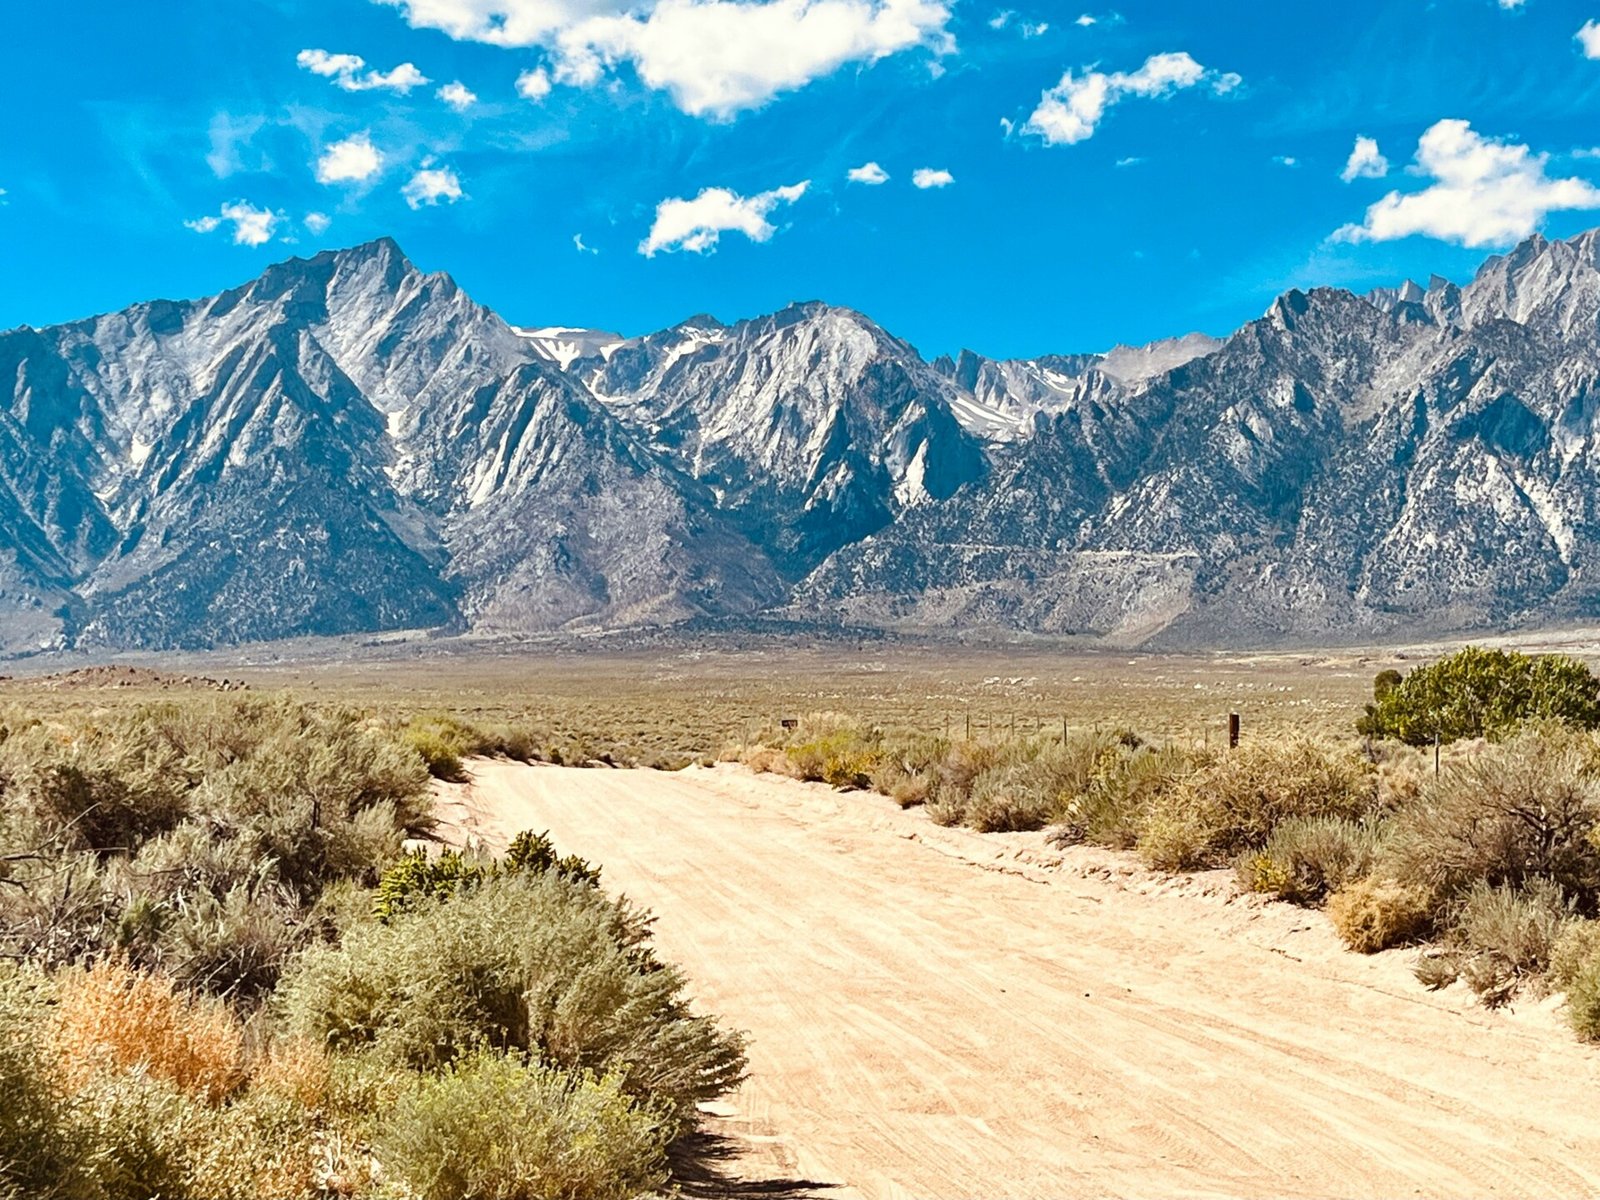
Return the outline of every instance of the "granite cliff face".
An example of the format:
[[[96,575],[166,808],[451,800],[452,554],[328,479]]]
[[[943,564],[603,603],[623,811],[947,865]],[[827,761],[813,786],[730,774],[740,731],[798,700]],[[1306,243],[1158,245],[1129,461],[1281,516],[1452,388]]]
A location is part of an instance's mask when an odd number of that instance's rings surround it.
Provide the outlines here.
[[[1440,279],[1362,295],[1329,289],[1289,293],[1227,340],[1193,335],[1140,348],[1000,362],[969,352],[931,362],[859,313],[812,302],[730,326],[704,316],[638,339],[562,327],[517,329],[474,302],[445,275],[419,272],[390,240],[276,265],[251,284],[199,302],[158,301],[68,325],[0,333],[0,651],[17,653],[55,646],[170,647],[406,628],[524,632],[778,613],[792,620],[1098,634],[1116,641],[1214,645],[1362,640],[1588,620],[1600,609],[1600,232],[1562,243],[1535,238],[1488,262],[1465,288]]]

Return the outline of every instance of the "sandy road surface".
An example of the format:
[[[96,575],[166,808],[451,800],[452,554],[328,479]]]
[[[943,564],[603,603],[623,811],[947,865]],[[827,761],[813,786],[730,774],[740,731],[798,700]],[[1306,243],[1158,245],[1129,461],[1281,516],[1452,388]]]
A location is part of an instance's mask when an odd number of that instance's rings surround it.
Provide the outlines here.
[[[1341,952],[1321,916],[1232,894],[1221,878],[1161,881],[1119,857],[1089,850],[1050,852],[1037,834],[994,838],[939,828],[880,799],[722,768],[674,774],[532,767],[475,763],[473,785],[451,790],[446,812],[457,832],[498,845],[520,828],[549,829],[558,846],[603,864],[606,881],[657,912],[659,945],[686,969],[699,1001],[752,1034],[751,1076],[718,1124],[742,1139],[759,1174],[835,1183],[816,1194],[886,1197],[1127,1196],[1575,1196],[1600,1194],[1600,1054],[1575,1045],[1547,1001],[1508,1015],[1474,1009],[1460,994],[1423,992],[1399,952],[1367,959]]]

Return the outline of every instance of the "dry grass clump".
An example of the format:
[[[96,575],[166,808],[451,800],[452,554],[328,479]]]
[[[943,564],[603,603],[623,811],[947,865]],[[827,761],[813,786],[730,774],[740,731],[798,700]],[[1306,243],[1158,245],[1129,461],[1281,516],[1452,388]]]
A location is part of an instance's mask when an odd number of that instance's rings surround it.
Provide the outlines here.
[[[1063,821],[1052,839],[1060,846],[1083,842],[1123,850],[1135,849],[1157,797],[1179,784],[1202,763],[1210,760],[1177,746],[1164,747],[1143,745],[1103,758],[1087,787],[1069,802]]]
[[[1370,954],[1417,941],[1427,936],[1433,928],[1433,915],[1429,895],[1414,888],[1388,880],[1368,877],[1345,885],[1328,898],[1326,911],[1337,933],[1349,948],[1361,953]]]
[[[107,958],[87,968],[65,971],[56,978],[56,1048],[68,1087],[81,1087],[92,1074],[105,1070],[134,1070],[171,1085],[184,1095],[214,1105],[239,1088],[245,1080],[243,1028],[225,1004],[211,997],[179,994],[171,979],[136,971],[121,961]]]
[[[1196,768],[1172,786],[1158,789],[1152,797],[1138,837],[1139,851],[1151,865],[1171,871],[1221,865],[1241,852],[1263,846],[1277,825],[1292,818],[1332,817],[1359,820],[1374,813],[1377,806],[1377,774],[1371,763],[1355,753],[1302,739],[1282,744],[1251,744],[1226,754],[1196,758]]]

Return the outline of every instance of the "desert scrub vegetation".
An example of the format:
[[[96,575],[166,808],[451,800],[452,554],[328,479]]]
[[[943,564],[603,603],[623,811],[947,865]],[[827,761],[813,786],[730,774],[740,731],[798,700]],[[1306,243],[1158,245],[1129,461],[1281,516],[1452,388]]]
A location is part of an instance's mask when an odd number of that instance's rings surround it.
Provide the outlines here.
[[[743,1075],[743,1041],[688,1005],[679,973],[652,952],[647,915],[601,891],[598,870],[529,831],[498,858],[406,850],[430,831],[430,763],[401,723],[357,709],[270,697],[204,696],[37,714],[6,709],[0,724],[0,1200],[240,1200],[600,1197],[639,1195],[665,1180],[666,1148],[685,1128],[696,1102],[722,1093]],[[462,744],[468,753],[507,752],[480,740]],[[460,732],[436,722],[441,739]]]
[[[1084,843],[1135,852],[1157,870],[1187,871],[1232,867],[1243,889],[1308,907],[1324,907],[1337,935],[1362,954],[1415,946],[1417,978],[1435,988],[1460,980],[1490,1006],[1508,1003],[1524,992],[1565,991],[1572,1025],[1582,1037],[1600,1041],[1600,802],[1600,736],[1588,730],[1588,673],[1567,662],[1474,652],[1448,660],[1440,673],[1379,676],[1379,699],[1401,695],[1410,678],[1418,711],[1455,714],[1457,736],[1435,774],[1433,756],[1397,738],[1334,741],[1292,736],[1246,742],[1233,750],[1148,742],[1134,735],[1081,732],[988,740],[951,740],[866,726],[836,714],[800,721],[795,729],[769,731],[741,756],[753,768],[879,791],[905,807],[923,805],[934,822],[996,832],[1049,828],[1056,845]],[[1514,694],[1502,696],[1485,679],[1502,681]]]
[[[9,959],[59,967],[117,949],[137,965],[160,969],[186,987],[249,998],[269,990],[287,958],[317,932],[310,917],[325,889],[342,880],[371,885],[407,838],[427,832],[431,825],[427,770],[418,756],[356,710],[315,708],[286,699],[209,699],[72,713],[47,721],[7,713],[0,732],[0,953]]]

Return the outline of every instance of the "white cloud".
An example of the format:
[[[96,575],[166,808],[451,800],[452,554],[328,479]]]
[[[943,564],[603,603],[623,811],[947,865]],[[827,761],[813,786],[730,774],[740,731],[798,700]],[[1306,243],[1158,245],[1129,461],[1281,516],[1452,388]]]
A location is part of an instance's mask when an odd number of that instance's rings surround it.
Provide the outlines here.
[[[360,56],[351,54],[333,54],[321,49],[306,49],[298,53],[296,62],[299,66],[317,75],[329,78],[341,89],[352,92],[383,89],[405,94],[417,87],[426,85],[429,81],[414,64],[407,62],[400,64],[388,72],[367,70],[363,73],[366,63]]]
[[[363,132],[327,146],[316,163],[316,178],[320,183],[359,182],[369,179],[381,169],[384,156],[373,146],[368,133]]]
[[[1382,153],[1376,140],[1366,136],[1358,136],[1341,175],[1341,179],[1348,184],[1358,178],[1383,178],[1388,174],[1390,163]]]
[[[1020,28],[1024,37],[1029,39],[1041,36],[1049,30],[1050,26],[1046,21],[1033,24],[1027,23],[1023,23]]]
[[[1600,59],[1600,21],[1590,19],[1580,28],[1575,37],[1579,43],[1586,58],[1593,59]]]
[[[532,101],[541,101],[550,93],[552,86],[549,74],[543,66],[519,73],[515,84],[518,95]]]
[[[923,167],[915,170],[912,176],[913,185],[917,188],[923,190],[946,187],[954,182],[953,176],[948,170]]]
[[[1129,156],[1118,159],[1114,165],[1118,168],[1124,168],[1142,164],[1147,160],[1143,157],[1137,156]]]
[[[587,87],[599,83],[609,71],[628,63],[646,86],[668,92],[683,112],[720,120],[761,105],[782,92],[798,89],[850,62],[868,63],[921,46],[940,54],[955,50],[947,27],[951,14],[946,0],[645,0],[631,5],[623,0],[380,0],[401,8],[412,26],[440,29],[454,37],[509,47],[541,46],[552,56],[554,82]]]
[[[1076,19],[1075,24],[1081,27],[1089,27],[1097,24],[1097,18],[1090,14],[1084,13]]]
[[[1130,73],[1089,71],[1078,77],[1069,70],[1055,87],[1042,93],[1040,102],[1023,127],[1024,132],[1040,136],[1047,145],[1074,144],[1092,137],[1108,109],[1128,97],[1160,98],[1206,82],[1217,95],[1233,91],[1242,81],[1238,74],[1209,71],[1185,52],[1154,54],[1137,70]]]
[[[436,94],[438,98],[457,112],[464,112],[477,102],[478,96],[459,81],[452,81],[439,88]]]
[[[299,52],[296,61],[300,67],[320,76],[338,79],[353,76],[365,66],[365,60],[359,56],[351,54],[333,54],[321,49],[306,49]]]
[[[305,217],[303,221],[304,226],[313,236],[320,236],[331,224],[331,218],[320,212],[310,212]]]
[[[649,257],[660,251],[684,250],[702,253],[715,249],[722,232],[738,232],[757,242],[766,242],[776,230],[766,217],[780,204],[789,204],[799,199],[809,187],[809,181],[802,182],[744,198],[726,188],[705,188],[693,199],[674,198],[663,201],[657,206],[654,222],[648,236],[639,246],[639,252]]]
[[[593,255],[599,254],[599,250],[589,246],[584,243],[581,233],[575,233],[572,240],[576,251],[580,253]]]
[[[870,161],[860,166],[849,170],[847,175],[848,181],[874,185],[878,185],[887,181],[890,177],[886,170],[875,161]]]
[[[1522,7],[1526,0],[1499,0],[1499,6],[1505,10],[1514,10]]]
[[[234,244],[253,247],[261,246],[271,240],[282,215],[265,209],[258,209],[244,200],[223,204],[218,215],[209,215],[184,222],[185,227],[205,235],[213,232],[227,222],[233,225],[232,240]]]
[[[414,174],[401,190],[408,206],[414,210],[426,205],[433,206],[442,202],[452,204],[465,197],[455,172],[447,167],[433,167],[425,165]]]
[[[1274,163],[1289,168],[1297,168],[1300,164],[1298,159],[1294,156],[1280,155],[1273,158]]]
[[[1393,191],[1369,208],[1362,224],[1345,226],[1334,233],[1335,240],[1354,242],[1392,240],[1419,234],[1471,247],[1505,245],[1531,235],[1550,212],[1600,209],[1600,189],[1580,178],[1553,179],[1545,173],[1549,155],[1535,153],[1528,147],[1487,138],[1473,131],[1466,120],[1440,120],[1420,137],[1416,158],[1416,172],[1434,180],[1425,190],[1407,195]]]
[[[1016,14],[1011,10],[1002,10],[989,19],[987,23],[989,28],[997,30],[1003,29]]]

